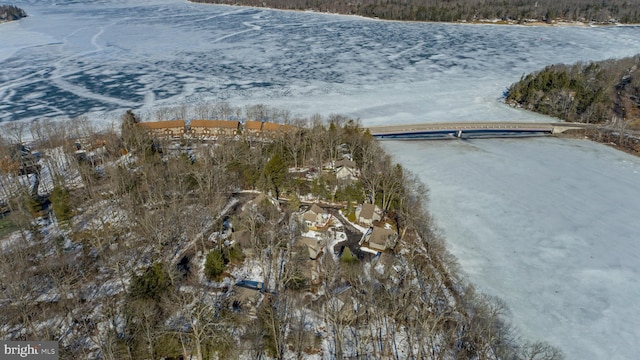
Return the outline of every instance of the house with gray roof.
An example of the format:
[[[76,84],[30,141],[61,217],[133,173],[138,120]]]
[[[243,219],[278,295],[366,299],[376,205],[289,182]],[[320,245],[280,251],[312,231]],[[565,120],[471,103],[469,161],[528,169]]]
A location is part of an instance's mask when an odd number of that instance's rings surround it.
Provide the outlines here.
[[[337,179],[343,181],[348,181],[355,180],[359,177],[359,172],[354,161],[346,159],[341,159],[343,160],[336,161],[333,166],[335,175]]]
[[[364,225],[368,226],[372,226],[373,222],[381,220],[380,210],[373,204],[364,203],[366,204],[359,205],[356,209],[355,213],[357,222]]]

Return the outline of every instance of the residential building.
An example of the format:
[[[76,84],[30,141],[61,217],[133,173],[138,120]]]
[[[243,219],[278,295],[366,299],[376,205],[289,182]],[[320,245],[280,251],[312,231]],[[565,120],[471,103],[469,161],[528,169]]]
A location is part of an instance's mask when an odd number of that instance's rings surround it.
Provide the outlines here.
[[[243,134],[247,136],[259,136],[261,132],[262,128],[263,122],[255,121],[245,121],[243,125]]]
[[[359,177],[359,173],[356,167],[356,163],[354,161],[346,159],[342,159],[334,163],[334,172],[337,179],[343,181],[348,181],[355,180]]]
[[[309,258],[314,261],[324,249],[323,241],[321,239],[303,236],[299,238],[299,242],[307,247],[309,254]]]
[[[320,228],[324,228],[328,226],[332,216],[323,209],[314,203],[309,210],[303,213],[302,217],[305,224],[309,230],[316,230]]]
[[[241,247],[244,254],[248,256],[254,256],[254,244],[252,244],[251,236],[251,232],[247,230],[239,230],[241,231],[236,231],[231,234],[231,237],[235,244]]]
[[[387,249],[394,248],[397,242],[398,234],[393,230],[389,227],[382,227],[374,226],[371,231],[370,231],[365,235],[363,245],[373,250],[382,252]]]
[[[262,136],[264,137],[268,137],[272,138],[279,134],[292,130],[295,127],[288,125],[278,124],[274,123],[264,122],[262,126]]]
[[[173,138],[178,137],[182,137],[185,133],[185,124],[184,120],[174,120],[170,121],[146,122],[137,123],[137,125],[145,129],[152,135]]]
[[[243,134],[250,136],[266,138],[272,138],[283,131],[287,131],[294,128],[292,126],[273,123],[268,122],[250,121],[245,121],[243,127]]]
[[[367,226],[372,226],[374,221],[380,221],[381,217],[379,209],[373,204],[366,203],[359,205],[356,209],[355,213],[357,222]]]
[[[218,136],[232,137],[237,134],[240,126],[240,121],[214,120],[192,120],[190,124],[190,133],[192,137],[199,138],[217,137]]]

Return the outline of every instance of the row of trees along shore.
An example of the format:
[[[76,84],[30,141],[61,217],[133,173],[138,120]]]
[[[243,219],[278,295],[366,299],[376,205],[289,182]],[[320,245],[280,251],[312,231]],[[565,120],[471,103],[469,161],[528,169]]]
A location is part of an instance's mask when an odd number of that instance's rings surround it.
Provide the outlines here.
[[[494,20],[521,22],[530,21],[575,21],[601,23],[615,22],[624,23],[640,23],[640,0],[568,0],[564,1],[544,0],[533,1],[527,0],[506,1],[502,0],[455,0],[447,1],[425,0],[358,0],[354,1],[334,0],[317,1],[307,0],[189,0],[194,2],[239,5],[291,10],[311,10],[325,12],[356,15],[391,20],[449,22],[464,21],[468,22]]]
[[[87,119],[6,124],[2,127],[0,188],[5,208],[0,223],[3,250],[0,254],[0,338],[8,340],[42,339],[60,341],[60,359],[254,358],[301,359],[307,357],[381,359],[561,359],[560,352],[544,343],[524,343],[510,326],[503,301],[480,293],[460,278],[455,259],[449,254],[425,207],[427,191],[417,178],[393,162],[377,142],[354,121],[341,116],[298,118],[264,106],[246,108],[275,115],[294,127],[266,141],[241,135],[208,141],[154,138],[137,126],[138,115],[130,111],[122,117],[122,128],[97,131]],[[368,198],[379,204],[400,238],[396,247],[382,256],[375,267],[345,250],[341,261],[330,248],[313,266],[321,269],[317,284],[300,275],[309,271],[309,253],[294,242],[304,229],[297,215],[302,207],[300,197],[310,193],[351,213],[354,204]],[[361,170],[361,179],[342,188],[329,170],[312,180],[293,176],[288,168],[322,169],[348,152]],[[259,270],[274,295],[264,296],[252,315],[231,286],[239,278],[251,277],[252,269]],[[229,245],[222,235],[228,224],[248,235],[248,245]],[[27,172],[24,159],[34,160],[22,142],[27,134],[33,138],[29,145],[39,152],[38,166]],[[33,173],[39,173],[39,190],[33,192]],[[232,107],[211,104],[210,114]],[[281,202],[267,196],[278,192]],[[255,204],[257,191],[265,199]],[[188,111],[183,107],[163,114]]]
[[[5,21],[11,21],[20,19],[27,16],[26,12],[22,9],[18,7],[11,5],[0,5],[0,22]]]
[[[540,71],[524,76],[517,82],[511,85],[506,92],[507,103],[567,121],[600,124],[600,128],[588,135],[599,141],[612,142],[633,153],[640,154],[640,145],[632,134],[640,130],[640,54],[632,57],[571,65],[551,65]]]

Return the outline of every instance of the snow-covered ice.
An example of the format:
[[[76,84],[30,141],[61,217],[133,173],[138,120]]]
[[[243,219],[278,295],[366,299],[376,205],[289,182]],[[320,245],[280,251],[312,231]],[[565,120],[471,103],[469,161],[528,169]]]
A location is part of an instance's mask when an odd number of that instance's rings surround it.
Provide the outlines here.
[[[323,14],[195,4],[180,0],[110,0],[88,1],[14,0],[30,17],[0,26],[0,122],[86,114],[109,122],[130,107],[144,113],[160,107],[223,100],[235,105],[263,103],[303,115],[339,113],[360,118],[365,125],[415,122],[516,120],[545,121],[550,119],[509,107],[499,101],[504,89],[523,75],[553,63],[568,63],[634,55],[640,48],[640,27],[543,27],[402,23]],[[401,163],[417,173],[432,188],[430,207],[468,277],[484,291],[504,298],[513,311],[514,322],[529,340],[545,340],[562,348],[570,359],[634,358],[640,351],[639,272],[638,251],[640,200],[640,160],[590,142],[553,139],[437,141],[433,142],[384,143]]]
[[[533,139],[505,139],[417,142],[385,142],[385,147],[430,186],[430,208],[445,234],[451,251],[459,260],[469,279],[483,291],[503,298],[512,311],[513,321],[526,339],[546,341],[564,350],[568,359],[634,359],[640,351],[640,261],[640,220],[640,159],[591,141],[550,138]]]
[[[48,0],[15,0],[14,4],[23,8],[32,16],[0,27],[0,121],[90,114],[110,120],[130,107],[144,112],[166,106],[226,100],[235,105],[264,103],[304,115],[339,113],[361,118],[368,125],[396,122],[499,120],[535,120],[543,117],[513,109],[498,101],[506,87],[522,75],[551,63],[602,59],[614,56],[633,55],[640,46],[637,27],[579,28],[539,27],[385,22],[357,17],[187,3],[182,0],[63,2]]]

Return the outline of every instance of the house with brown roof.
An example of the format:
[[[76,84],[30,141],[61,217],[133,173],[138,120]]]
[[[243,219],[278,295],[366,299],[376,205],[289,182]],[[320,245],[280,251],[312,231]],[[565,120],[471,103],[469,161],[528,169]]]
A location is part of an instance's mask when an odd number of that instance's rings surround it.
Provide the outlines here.
[[[251,121],[245,121],[243,125],[243,134],[247,135],[251,135],[255,137],[272,138],[281,133],[295,128],[289,125],[285,125],[267,122]]]
[[[173,138],[178,137],[182,137],[185,133],[185,124],[184,120],[174,120],[170,121],[146,122],[142,122],[135,124],[147,130],[149,134],[156,136]]]
[[[263,123],[259,121],[245,121],[242,128],[243,128],[243,134],[246,135],[259,136],[261,132]]]
[[[231,234],[231,237],[235,244],[241,247],[244,254],[248,256],[254,256],[254,248],[251,237],[251,232],[247,230],[239,230],[241,231],[236,231]]]
[[[267,131],[276,132],[282,130],[284,125],[273,123],[267,122],[263,122],[262,125],[262,131]]]
[[[221,136],[230,137],[235,136],[238,132],[240,125],[240,121],[214,120],[192,120],[190,124],[190,133],[192,137],[200,138],[204,138]]]
[[[373,250],[382,252],[383,251],[394,248],[397,242],[398,234],[394,230],[389,227],[382,227],[374,226],[363,238],[361,245],[365,246]]]
[[[264,122],[262,126],[261,136],[264,138],[268,138],[272,139],[279,135],[283,129],[283,125],[274,123]]]
[[[299,243],[306,246],[308,250],[309,255],[309,259],[313,260],[317,259],[317,258],[324,248],[324,241],[318,238],[313,238],[305,236],[302,236],[297,239]]]
[[[281,134],[285,132],[293,130],[294,128],[293,126],[285,124],[279,124],[267,122],[264,122],[262,126],[262,130],[263,136],[272,137],[276,135]]]
[[[371,226],[374,221],[380,221],[381,217],[379,209],[373,204],[366,203],[358,206],[355,211],[357,222],[367,226]]]
[[[332,216],[323,209],[314,203],[309,210],[302,214],[302,219],[309,230],[315,230],[326,227],[329,223]]]

